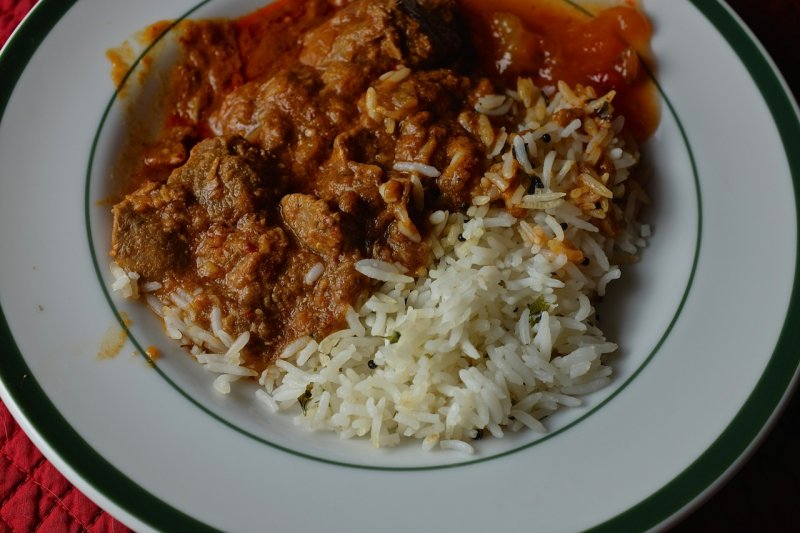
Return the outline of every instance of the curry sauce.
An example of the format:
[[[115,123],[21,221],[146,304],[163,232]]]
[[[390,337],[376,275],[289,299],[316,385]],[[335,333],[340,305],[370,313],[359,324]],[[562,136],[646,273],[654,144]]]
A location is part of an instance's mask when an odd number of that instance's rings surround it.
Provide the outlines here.
[[[535,1],[529,11],[519,2],[356,0],[341,7],[325,0],[284,0],[237,20],[188,22],[182,25],[181,44],[185,55],[171,75],[166,118],[159,138],[147,144],[131,181],[133,190],[115,205],[111,255],[120,266],[159,286],[155,296],[167,299],[176,292],[192,295],[192,315],[203,327],[209,325],[211,309],[222,309],[222,329],[234,333],[250,332],[246,353],[248,366],[262,371],[288,342],[305,335],[320,339],[343,325],[346,310],[368,294],[371,282],[354,268],[361,259],[373,258],[400,265],[408,274],[423,275],[433,256],[426,239],[428,214],[437,209],[466,211],[473,196],[486,192],[480,178],[490,165],[475,106],[481,97],[507,90],[520,75],[544,86],[559,81],[596,86],[598,93],[615,90],[623,100],[617,110],[629,115],[626,131],[640,140],[650,134],[659,120],[652,85],[642,64],[651,32],[648,22],[638,11],[623,6],[591,18],[578,12],[568,15]]]

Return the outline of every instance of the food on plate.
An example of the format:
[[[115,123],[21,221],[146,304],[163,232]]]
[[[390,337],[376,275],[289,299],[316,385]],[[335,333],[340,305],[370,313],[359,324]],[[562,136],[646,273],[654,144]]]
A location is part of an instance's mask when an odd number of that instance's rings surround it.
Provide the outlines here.
[[[434,0],[279,1],[236,21],[185,21],[179,26],[184,57],[172,72],[167,98],[167,114],[160,134],[142,148],[141,163],[129,176],[130,191],[113,206],[112,259],[113,287],[121,296],[143,299],[163,320],[167,335],[183,344],[206,369],[218,375],[213,386],[222,394],[243,377],[259,381],[256,397],[269,411],[294,413],[299,425],[338,432],[343,437],[368,437],[375,446],[394,446],[407,437],[420,439],[423,446],[472,451],[471,440],[526,428],[544,432],[543,418],[609,383],[612,370],[602,360],[617,347],[599,329],[594,305],[625,262],[635,261],[651,230],[638,219],[641,206],[649,201],[636,176],[638,144],[658,124],[652,89],[638,52],[645,54],[650,30],[645,16],[630,7],[613,8],[596,17],[541,1],[532,21],[512,12],[513,3]]]

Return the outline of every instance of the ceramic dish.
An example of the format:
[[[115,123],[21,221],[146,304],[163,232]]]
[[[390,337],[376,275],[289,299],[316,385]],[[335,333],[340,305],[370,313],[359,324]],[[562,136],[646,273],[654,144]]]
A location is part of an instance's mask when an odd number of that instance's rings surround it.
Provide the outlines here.
[[[649,190],[656,203],[646,216],[655,231],[641,262],[628,268],[601,309],[606,333],[622,347],[613,362],[615,376],[612,385],[586,398],[584,406],[551,418],[547,435],[524,433],[481,442],[474,456],[450,451],[424,452],[414,445],[388,451],[295,428],[290,418],[268,414],[255,403],[247,385],[227,398],[213,392],[212,377],[167,341],[155,319],[143,309],[110,295],[107,259],[109,236],[108,175],[127,132],[125,105],[117,99],[104,52],[156,20],[243,15],[262,3],[254,0],[140,0],[42,0],[10,41],[0,58],[0,288],[2,355],[0,366],[0,396],[43,453],[79,488],[133,528],[297,531],[516,530],[641,529],[669,524],[721,483],[757,443],[792,390],[800,359],[800,337],[790,324],[798,318],[798,206],[795,180],[800,178],[800,155],[788,148],[800,135],[797,107],[763,49],[722,2],[649,0],[643,3],[656,28],[653,41],[662,106],[662,124],[644,149],[654,175]],[[165,354],[153,368],[140,353],[153,344]],[[129,338],[121,337],[121,317],[129,319]],[[124,341],[120,350],[105,351],[102,345]]]

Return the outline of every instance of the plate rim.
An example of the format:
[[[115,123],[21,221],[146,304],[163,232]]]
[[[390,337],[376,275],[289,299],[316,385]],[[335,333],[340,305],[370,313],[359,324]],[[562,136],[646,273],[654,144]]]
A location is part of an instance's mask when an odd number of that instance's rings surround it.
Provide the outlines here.
[[[660,489],[616,516],[594,527],[590,531],[611,531],[621,529],[648,529],[679,518],[724,483],[763,439],[794,391],[800,366],[800,333],[792,332],[789,324],[800,316],[800,246],[796,247],[793,282],[782,328],[767,365],[747,399],[727,427],[695,461]],[[9,356],[0,369],[0,396],[43,453],[51,460],[63,466],[68,477],[96,499],[108,502],[115,513],[131,522],[140,522],[156,528],[190,527],[194,530],[215,531],[211,527],[189,516],[146,491],[104,459],[72,428],[32,375],[12,335],[3,311],[0,306],[0,344]],[[784,79],[759,41],[731,9],[721,1],[688,0],[692,5],[710,22],[747,70],[767,106],[782,143],[794,191],[795,213],[800,205],[800,153],[795,155],[788,149],[791,138],[800,138],[800,112]],[[20,77],[35,52],[52,29],[79,0],[40,0],[12,35],[0,53],[0,70],[6,74],[0,85],[0,122]]]
[[[104,458],[85,441],[66,420],[49,398],[33,376],[10,330],[4,311],[0,305],[0,345],[9,357],[0,366],[0,398],[28,436],[47,459],[56,465],[64,476],[94,500],[107,503],[115,516],[130,525],[143,524],[153,528],[179,529],[189,527],[193,531],[213,532],[217,530],[170,505],[148,492],[125,475]],[[23,19],[0,50],[0,69],[5,75],[0,83],[0,125],[14,90],[33,55],[53,28],[79,0],[39,0]]]
[[[779,418],[797,388],[800,375],[800,333],[791,327],[800,317],[800,231],[796,237],[795,266],[789,301],[781,330],[769,361],[755,386],[732,420],[708,448],[680,473],[658,490],[623,512],[588,530],[595,533],[618,531],[622,528],[649,529],[659,525],[674,524],[717,492],[746,462],[763,441]],[[764,46],[732,8],[721,1],[688,0],[707,19],[744,66],[768,108],[781,140],[793,186],[795,210],[798,216],[797,223],[800,230],[800,153],[790,151],[791,139],[800,138],[800,109],[789,86]],[[677,507],[666,503],[680,501]]]

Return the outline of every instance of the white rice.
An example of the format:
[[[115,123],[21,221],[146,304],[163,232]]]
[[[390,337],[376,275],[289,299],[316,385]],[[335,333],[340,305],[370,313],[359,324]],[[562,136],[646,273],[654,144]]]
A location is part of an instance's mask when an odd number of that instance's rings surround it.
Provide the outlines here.
[[[437,178],[441,173],[434,167],[429,165],[413,162],[397,162],[393,165],[393,169],[399,172],[415,172],[428,177]]]
[[[304,278],[304,284],[308,285],[312,285],[321,277],[324,272],[324,265],[321,263],[316,263],[306,274]]]
[[[552,115],[590,97],[550,87],[539,90],[529,83],[507,95],[483,95],[474,109],[488,116],[502,115],[522,106],[528,108],[516,134],[495,129],[489,156],[494,164],[485,177],[487,190],[476,196],[467,214],[436,211],[430,215],[430,243],[435,259],[424,276],[414,279],[397,265],[369,258],[356,262],[356,270],[374,281],[374,293],[357,309],[347,309],[344,328],[319,341],[304,336],[286,345],[273,366],[262,372],[254,399],[270,414],[293,414],[296,424],[312,430],[336,431],[341,438],[367,437],[375,447],[395,446],[406,439],[418,439],[423,449],[448,449],[471,455],[476,450],[470,442],[484,434],[500,438],[506,431],[548,431],[543,419],[559,409],[581,406],[579,397],[608,385],[612,371],[602,359],[617,348],[597,327],[592,297],[604,294],[608,283],[621,276],[615,257],[636,254],[652,230],[636,220],[639,198],[631,192],[623,209],[625,227],[615,239],[598,230],[606,214],[595,205],[582,206],[574,191],[583,189],[593,203],[630,178],[629,169],[639,161],[637,149],[616,136],[622,121],[597,126],[602,132],[592,137],[584,129],[591,116],[575,119],[562,129]],[[249,335],[234,336],[223,330],[219,308],[210,311],[209,332],[198,328],[192,306],[195,295],[183,291],[167,295],[145,294],[146,301],[163,319],[168,336],[190,347],[205,369],[220,375],[213,381],[214,390],[227,395],[232,382],[257,373],[243,366],[241,354]],[[123,297],[136,298],[140,291],[160,288],[112,264],[113,289]],[[616,169],[601,182],[592,176],[582,178],[578,169],[590,150],[600,150]],[[398,162],[393,169],[435,178],[440,171],[422,163]],[[508,181],[519,171],[543,183],[529,193]],[[321,263],[308,270],[303,282],[313,284],[324,271]],[[410,73],[398,71],[386,75],[404,79]],[[496,207],[504,201],[513,211]]]
[[[127,298],[134,299],[138,298],[139,292],[139,286],[138,281],[140,277],[138,273],[126,271],[115,263],[111,263],[110,268],[114,280],[111,285],[111,289],[122,297]]]
[[[507,114],[511,109],[514,103],[514,99],[501,95],[487,95],[479,98],[475,108],[476,111],[480,113],[492,116],[499,116]]]
[[[401,274],[397,266],[380,260],[370,259],[365,259],[357,262],[355,266],[356,270],[366,276],[380,281],[400,283],[408,283],[414,280],[411,277]]]

